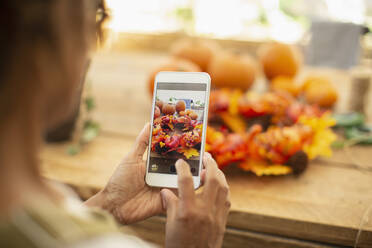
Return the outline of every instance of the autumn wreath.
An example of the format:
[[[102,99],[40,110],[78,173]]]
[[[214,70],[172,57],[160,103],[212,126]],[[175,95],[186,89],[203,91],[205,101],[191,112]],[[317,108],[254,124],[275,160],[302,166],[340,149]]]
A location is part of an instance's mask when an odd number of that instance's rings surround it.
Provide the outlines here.
[[[157,101],[155,106],[152,137],[151,147],[151,151],[160,155],[166,155],[178,157],[183,156],[187,159],[194,157],[198,157],[201,144],[201,140],[203,127],[202,121],[198,119],[198,115],[192,110],[186,110],[184,101],[180,100],[174,105],[171,103],[164,103],[161,101]]]
[[[331,117],[330,111],[323,110],[316,106],[299,102],[292,96],[283,92],[267,92],[262,94],[250,91],[244,93],[237,89],[219,89],[211,92],[209,112],[209,123],[206,140],[206,150],[211,153],[216,160],[220,168],[235,164],[245,171],[250,171],[259,176],[264,175],[282,175],[292,173],[298,174],[306,169],[308,162],[318,156],[331,156],[330,145],[337,137],[330,128],[336,123]]]

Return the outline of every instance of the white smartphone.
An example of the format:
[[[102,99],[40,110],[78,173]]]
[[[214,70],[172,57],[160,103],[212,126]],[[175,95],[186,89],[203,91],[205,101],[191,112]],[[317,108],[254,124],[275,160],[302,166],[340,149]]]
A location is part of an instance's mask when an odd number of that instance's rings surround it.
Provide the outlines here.
[[[147,161],[147,167],[145,180],[148,185],[158,187],[177,188],[177,176],[175,164],[178,159],[182,158],[189,164],[194,183],[194,189],[200,187],[200,175],[202,168],[202,157],[204,152],[207,121],[208,121],[208,108],[211,78],[207,73],[199,72],[160,72],[156,75],[154,87],[152,111],[151,116],[151,131]]]

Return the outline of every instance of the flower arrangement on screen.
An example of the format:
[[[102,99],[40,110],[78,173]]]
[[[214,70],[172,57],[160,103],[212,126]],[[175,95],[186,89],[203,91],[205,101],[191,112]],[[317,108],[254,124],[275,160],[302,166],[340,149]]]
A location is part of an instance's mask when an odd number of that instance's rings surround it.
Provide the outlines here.
[[[171,102],[168,103],[158,100],[154,110],[154,117],[151,148],[151,151],[163,156],[165,155],[181,157],[188,159],[199,156],[199,152],[201,144],[202,132],[203,126],[202,121],[198,120],[198,115],[193,110],[189,109],[186,110],[186,105],[184,101],[180,99],[175,105]]]

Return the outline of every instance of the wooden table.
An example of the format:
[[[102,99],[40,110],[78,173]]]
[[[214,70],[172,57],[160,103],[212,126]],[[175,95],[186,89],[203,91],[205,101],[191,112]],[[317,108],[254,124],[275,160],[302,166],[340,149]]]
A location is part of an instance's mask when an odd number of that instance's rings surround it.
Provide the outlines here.
[[[232,206],[223,247],[336,247],[353,246],[360,226],[364,229],[360,232],[358,247],[372,247],[372,209],[367,213],[368,208],[372,208],[372,149],[367,147],[353,147],[349,152],[337,151],[331,159],[313,161],[306,172],[298,177],[291,176],[277,177],[257,177],[232,167],[225,171],[231,190]],[[88,197],[104,186],[115,167],[131,146],[136,135],[150,118],[150,101],[146,87],[148,72],[157,64],[167,59],[163,54],[133,53],[122,54],[99,54],[94,61],[89,77],[93,84],[93,92],[96,97],[98,107],[93,117],[102,125],[102,131],[99,137],[84,148],[82,152],[75,156],[66,155],[67,144],[46,145],[41,155],[44,176],[73,186],[84,197]],[[157,216],[131,226],[142,237],[162,244],[164,237],[164,216]],[[338,85],[347,85],[347,74],[333,73],[334,77],[342,78]],[[346,101],[347,94],[341,90],[340,109]]]

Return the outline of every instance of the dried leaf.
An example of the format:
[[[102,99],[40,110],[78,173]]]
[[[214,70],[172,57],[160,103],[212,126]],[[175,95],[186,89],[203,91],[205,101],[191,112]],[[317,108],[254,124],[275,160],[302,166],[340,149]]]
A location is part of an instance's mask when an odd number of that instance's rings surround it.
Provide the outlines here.
[[[199,154],[198,150],[197,150],[194,148],[187,148],[181,147],[183,148],[178,149],[178,152],[183,153],[184,156],[188,159],[192,157],[193,156],[199,156]]]
[[[309,159],[311,160],[319,156],[331,157],[332,153],[331,146],[333,142],[337,140],[337,137],[330,127],[334,126],[336,122],[330,115],[326,113],[321,118],[313,117],[301,116],[298,122],[311,127],[314,133],[312,138],[312,142],[308,144],[305,144],[303,148],[304,152],[308,155]]]
[[[238,108],[240,99],[243,94],[241,90],[237,90],[237,89],[231,92],[230,93],[230,101],[229,108],[228,110],[231,115],[237,115],[239,111]]]
[[[225,112],[220,114],[221,117],[224,122],[232,131],[236,133],[240,133],[245,132],[247,128],[247,124],[246,123],[242,117],[238,115],[232,115],[229,113]]]
[[[250,159],[239,164],[239,167],[246,171],[250,171],[254,173],[258,176],[269,175],[284,175],[289,174],[293,171],[292,170],[289,166],[285,165],[277,164],[268,164],[267,162],[263,161],[252,160]]]

